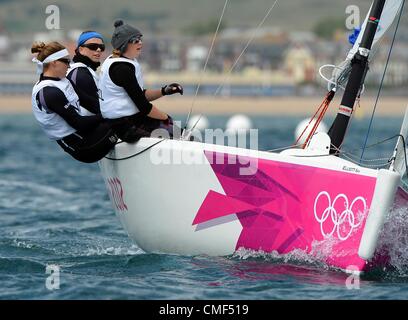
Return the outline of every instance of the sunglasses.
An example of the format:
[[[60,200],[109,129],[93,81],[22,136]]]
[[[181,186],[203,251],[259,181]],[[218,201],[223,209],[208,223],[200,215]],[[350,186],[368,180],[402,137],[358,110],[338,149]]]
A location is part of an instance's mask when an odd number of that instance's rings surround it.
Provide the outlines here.
[[[137,44],[142,42],[142,37],[140,36],[141,37],[131,38],[133,39],[129,40],[129,43],[133,44]]]
[[[59,61],[67,65],[68,66],[70,65],[71,61],[70,59],[66,58],[63,58],[56,60]]]
[[[81,45],[81,47],[85,47],[93,51],[98,51],[96,50],[100,49],[102,53],[103,52],[105,51],[105,46],[104,44],[90,43],[89,44],[85,44]]]

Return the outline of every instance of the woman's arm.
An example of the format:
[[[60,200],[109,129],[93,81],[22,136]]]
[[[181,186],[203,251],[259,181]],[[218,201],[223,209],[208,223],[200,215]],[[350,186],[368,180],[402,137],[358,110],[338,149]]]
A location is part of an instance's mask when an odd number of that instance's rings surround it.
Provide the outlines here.
[[[153,89],[145,90],[145,95],[148,101],[153,101],[166,95],[172,95],[176,93],[181,93],[179,94],[183,95],[183,87],[177,83],[173,83],[169,85],[166,85],[160,89]]]
[[[45,87],[37,93],[36,99],[38,107],[42,110],[44,110],[48,113],[53,112],[57,113],[60,116],[72,127],[78,131],[83,132],[87,132],[92,130],[98,126],[103,120],[102,115],[85,116],[81,116],[78,112],[77,107],[69,104],[64,94],[60,89],[53,87]]]
[[[168,115],[160,110],[154,106],[153,106],[151,111],[147,116],[154,119],[162,120],[166,120],[168,119]]]
[[[153,101],[158,99],[162,97],[163,97],[161,89],[148,89],[144,91],[146,98],[149,101]]]

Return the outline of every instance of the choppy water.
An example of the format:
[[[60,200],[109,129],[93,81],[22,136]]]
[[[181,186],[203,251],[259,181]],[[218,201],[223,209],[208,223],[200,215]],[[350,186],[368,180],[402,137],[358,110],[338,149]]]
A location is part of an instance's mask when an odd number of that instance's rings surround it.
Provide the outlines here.
[[[408,256],[407,207],[396,210],[388,220],[380,242],[390,247],[393,270],[378,270],[362,276],[359,290],[348,290],[346,286],[347,274],[333,270],[301,253],[286,256],[268,255],[245,251],[241,251],[230,257],[185,256],[149,254],[144,253],[127,237],[112,209],[97,165],[88,165],[77,163],[62,152],[56,144],[48,141],[30,115],[0,115],[0,287],[0,299],[249,299],[408,299]],[[300,118],[253,117],[253,122],[260,131],[260,149],[270,149],[290,145],[293,141],[293,132]],[[387,138],[397,133],[403,117],[377,119],[370,143]],[[346,148],[353,149],[362,145],[367,127],[367,120],[354,122],[349,134]],[[60,269],[60,289],[51,291],[46,288],[46,265],[58,265]],[[389,157],[394,142],[371,149],[366,153],[366,157],[377,158]],[[227,117],[210,117],[211,127],[224,127]]]

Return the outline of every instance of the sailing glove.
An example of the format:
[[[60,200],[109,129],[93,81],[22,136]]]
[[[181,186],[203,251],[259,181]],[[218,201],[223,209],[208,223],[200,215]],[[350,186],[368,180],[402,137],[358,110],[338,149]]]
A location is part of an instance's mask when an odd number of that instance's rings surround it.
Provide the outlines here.
[[[171,95],[177,93],[181,93],[179,94],[183,95],[183,88],[180,84],[174,83],[173,83],[169,85],[165,85],[165,86],[161,88],[161,92],[163,96],[167,95]]]

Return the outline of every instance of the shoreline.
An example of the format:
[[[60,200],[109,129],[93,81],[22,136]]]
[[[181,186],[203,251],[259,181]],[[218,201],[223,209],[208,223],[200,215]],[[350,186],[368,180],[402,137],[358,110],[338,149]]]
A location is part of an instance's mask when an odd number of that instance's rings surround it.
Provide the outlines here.
[[[191,96],[186,97],[172,96],[167,96],[152,103],[168,114],[187,114],[194,104],[193,114],[220,115],[227,115],[240,113],[244,113],[250,115],[275,115],[298,116],[312,116],[317,110],[322,102],[324,97],[230,97],[199,97],[195,99]],[[31,96],[0,96],[0,114],[24,114],[31,113]],[[403,116],[408,103],[408,97],[382,97],[379,101],[377,108],[376,114],[383,116]],[[367,117],[371,116],[375,101],[375,97],[366,97],[361,100],[360,107],[356,108],[355,115],[359,117]],[[339,96],[334,99],[328,111],[328,115],[335,115],[341,100]]]

